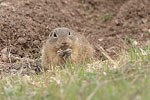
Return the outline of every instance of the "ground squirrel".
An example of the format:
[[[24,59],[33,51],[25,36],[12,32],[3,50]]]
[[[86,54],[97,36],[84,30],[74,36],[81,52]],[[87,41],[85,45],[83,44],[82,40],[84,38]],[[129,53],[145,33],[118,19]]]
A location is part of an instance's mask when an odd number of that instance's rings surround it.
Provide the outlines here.
[[[42,67],[46,70],[56,66],[60,66],[65,64],[66,59],[68,59],[71,63],[80,64],[89,59],[93,59],[94,52],[95,52],[93,48],[90,44],[85,37],[77,33],[70,29],[63,27],[59,28],[55,28],[50,34],[49,37],[43,45],[41,55],[42,53],[42,58],[41,56],[42,62]]]

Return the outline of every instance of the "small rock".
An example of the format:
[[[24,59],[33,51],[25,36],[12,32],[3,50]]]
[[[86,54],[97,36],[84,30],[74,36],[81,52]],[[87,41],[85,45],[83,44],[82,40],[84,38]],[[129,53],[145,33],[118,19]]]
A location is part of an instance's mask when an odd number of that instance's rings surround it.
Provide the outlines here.
[[[135,45],[138,45],[138,42],[137,41],[133,41],[134,46]]]
[[[36,40],[35,39],[33,43],[36,45],[39,45],[40,43],[40,41]]]
[[[12,56],[8,57],[8,55],[6,54],[2,54],[1,59],[3,62],[12,63],[13,63],[17,60]]]
[[[19,38],[18,39],[18,43],[23,44],[27,42],[27,39],[21,37]]]
[[[150,33],[150,29],[148,29],[148,33]]]
[[[6,54],[2,54],[1,59],[3,62],[9,62],[8,56]]]
[[[9,52],[7,50],[9,49],[6,47],[0,51],[2,52],[0,53],[7,54]]]
[[[147,32],[148,29],[147,28],[143,28],[142,30],[143,32]]]
[[[104,40],[103,38],[99,38],[98,41],[100,41],[100,42]]]
[[[102,73],[106,76],[108,74],[105,72]]]
[[[30,1],[26,1],[25,4],[26,5],[30,5]]]

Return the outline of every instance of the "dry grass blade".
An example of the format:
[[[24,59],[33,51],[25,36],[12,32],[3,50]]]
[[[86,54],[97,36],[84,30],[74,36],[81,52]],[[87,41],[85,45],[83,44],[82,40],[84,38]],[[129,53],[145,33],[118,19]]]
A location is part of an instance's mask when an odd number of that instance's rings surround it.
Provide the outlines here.
[[[118,66],[118,65],[108,54],[102,47],[99,47],[99,49],[106,58],[113,64],[114,64],[114,68],[117,68]]]
[[[96,87],[93,91],[87,98],[86,100],[91,100],[91,98],[95,95],[98,90],[100,86],[99,82],[97,82]]]

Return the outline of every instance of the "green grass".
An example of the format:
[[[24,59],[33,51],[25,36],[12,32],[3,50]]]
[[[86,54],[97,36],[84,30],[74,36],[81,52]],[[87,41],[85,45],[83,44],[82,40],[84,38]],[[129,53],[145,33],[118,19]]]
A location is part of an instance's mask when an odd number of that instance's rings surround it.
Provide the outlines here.
[[[134,24],[130,26],[131,33],[134,34],[138,32],[137,26],[138,25]]]
[[[129,53],[122,53],[118,58],[118,60],[115,60],[116,64],[117,64],[117,68],[113,68],[114,65],[109,60],[104,62],[100,61],[99,62],[82,66],[68,65],[67,68],[63,69],[62,70],[58,69],[37,75],[32,74],[28,76],[16,75],[10,75],[4,74],[1,76],[0,83],[0,100],[150,100],[150,56],[149,54],[150,50],[150,46],[149,46],[141,50],[142,49],[136,48],[131,48]]]
[[[112,19],[112,15],[110,14],[106,14],[102,16],[101,15],[101,19],[105,22],[111,21]]]

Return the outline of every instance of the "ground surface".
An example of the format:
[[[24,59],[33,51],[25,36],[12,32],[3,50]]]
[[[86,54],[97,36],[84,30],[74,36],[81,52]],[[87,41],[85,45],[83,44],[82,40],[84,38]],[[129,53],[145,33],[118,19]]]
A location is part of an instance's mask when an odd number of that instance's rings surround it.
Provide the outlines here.
[[[0,98],[4,100],[9,100],[13,99],[18,100],[37,100],[41,99],[66,100],[96,100],[100,98],[104,100],[119,100],[117,99],[126,100],[150,100],[149,92],[150,94],[150,71],[149,73],[150,66],[150,47],[149,43],[150,33],[150,0],[0,0]],[[34,72],[39,72],[40,66],[40,50],[42,45],[42,41],[47,38],[52,29],[57,27],[67,27],[87,37],[87,38],[96,50],[96,55],[107,60],[95,62],[91,64],[81,66],[69,65],[64,69],[60,70],[61,69],[52,70],[45,73],[41,72],[37,74]],[[121,53],[119,57],[115,57],[117,51]],[[126,51],[124,53],[120,50]]]

